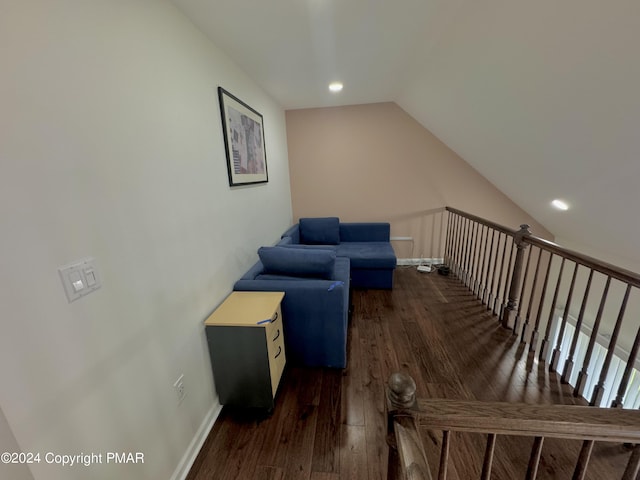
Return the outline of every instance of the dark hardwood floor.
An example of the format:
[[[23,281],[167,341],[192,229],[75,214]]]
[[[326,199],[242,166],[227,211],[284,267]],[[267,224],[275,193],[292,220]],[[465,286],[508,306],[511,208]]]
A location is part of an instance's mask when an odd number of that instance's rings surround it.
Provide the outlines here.
[[[418,397],[429,397],[541,403],[587,404],[572,396],[570,387],[560,384],[559,377],[528,357],[525,349],[511,332],[501,327],[494,316],[455,278],[417,272],[414,268],[397,268],[394,289],[390,291],[354,291],[352,300],[354,307],[348,337],[348,366],[345,370],[287,367],[281,382],[275,409],[270,417],[225,407],[206,441],[187,478],[191,480],[226,479],[382,480],[386,478],[387,459],[384,385],[393,371],[410,373],[416,381]],[[453,434],[448,478],[464,480],[480,477],[486,436],[474,434]],[[533,439],[498,436],[492,478],[508,480],[524,477]],[[545,439],[538,479],[570,478],[581,446],[580,442]],[[620,478],[630,452],[621,445],[597,443],[592,455],[587,478],[601,480]],[[437,475],[441,432],[422,431],[423,439],[433,474]]]

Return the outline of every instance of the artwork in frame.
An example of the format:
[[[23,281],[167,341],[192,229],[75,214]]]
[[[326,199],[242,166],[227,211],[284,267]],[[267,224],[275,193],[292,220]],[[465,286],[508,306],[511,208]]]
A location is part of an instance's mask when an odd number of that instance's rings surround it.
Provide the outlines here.
[[[261,114],[221,87],[218,87],[218,91],[222,120],[228,172],[230,186],[264,183],[268,182],[267,164],[264,137],[263,118]]]

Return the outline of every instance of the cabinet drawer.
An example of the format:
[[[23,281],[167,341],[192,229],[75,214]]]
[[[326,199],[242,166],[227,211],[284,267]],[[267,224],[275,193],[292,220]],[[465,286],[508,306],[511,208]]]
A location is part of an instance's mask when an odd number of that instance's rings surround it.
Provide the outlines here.
[[[270,374],[271,378],[272,394],[275,395],[284,367],[286,362],[286,358],[284,342],[284,333],[282,325],[281,310],[279,307],[274,316],[275,317],[265,330],[269,363]]]
[[[278,347],[282,346],[282,352],[284,352],[284,339],[283,324],[281,316],[281,308],[278,308],[275,313],[270,323],[266,325],[265,331],[267,347],[269,353],[270,361],[278,354],[279,349]]]

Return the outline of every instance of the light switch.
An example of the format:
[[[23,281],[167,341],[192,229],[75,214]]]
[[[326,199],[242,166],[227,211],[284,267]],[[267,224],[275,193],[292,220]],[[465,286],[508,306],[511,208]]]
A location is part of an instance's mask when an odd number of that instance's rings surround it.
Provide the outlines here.
[[[96,276],[94,270],[90,269],[85,269],[84,271],[87,287],[92,287],[96,285],[97,281]]]
[[[100,288],[101,286],[101,282],[100,275],[96,266],[94,258],[87,258],[82,261],[82,268],[81,268],[85,283],[87,291],[83,295],[91,292]]]
[[[100,278],[93,258],[86,258],[58,268],[59,275],[63,285],[69,303],[100,288],[101,286]]]
[[[75,292],[78,293],[85,288],[81,277],[80,272],[76,271],[77,270],[73,270],[69,272],[69,280]]]

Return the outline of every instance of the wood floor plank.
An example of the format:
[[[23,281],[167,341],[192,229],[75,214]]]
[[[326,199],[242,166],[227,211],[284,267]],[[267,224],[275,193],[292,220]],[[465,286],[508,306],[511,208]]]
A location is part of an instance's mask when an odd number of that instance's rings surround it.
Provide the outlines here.
[[[382,377],[380,362],[380,351],[377,343],[380,339],[376,335],[375,330],[372,326],[376,316],[371,316],[371,309],[368,316],[362,319],[368,324],[361,327],[361,349],[366,359],[363,371],[365,427],[366,447],[366,455],[368,470],[368,479],[373,480],[384,480],[386,476],[387,447],[386,442],[385,388],[387,378]]]
[[[316,425],[318,413],[318,406],[303,404],[297,404],[289,411],[283,421],[282,431],[279,442],[272,447],[276,449],[274,466],[282,468],[287,480],[307,480],[310,476]]]
[[[299,404],[307,404],[307,402],[300,402],[299,397],[312,398],[316,395],[309,396],[305,388],[309,382],[305,380],[307,376],[301,369],[293,367],[286,367],[276,399],[277,405],[271,417],[264,420],[263,424],[265,429],[261,434],[264,438],[263,442],[264,448],[256,452],[257,460],[257,465],[270,466],[275,466],[275,458],[278,451],[276,447],[282,442],[283,430],[286,423],[286,419],[296,410]],[[310,372],[309,377],[318,377],[318,372]],[[236,422],[236,426],[240,429],[244,426],[239,422]]]
[[[360,426],[342,425],[341,431],[340,450],[340,480],[358,480],[368,478],[366,454],[366,434],[364,426]]]
[[[404,371],[414,377],[419,397],[538,403],[586,404],[584,400],[573,397],[571,387],[561,383],[559,377],[527,353],[527,349],[512,332],[501,327],[496,317],[456,278],[416,272],[415,268],[401,267],[396,270],[394,290],[356,290],[352,292],[353,313],[350,321],[347,346],[348,364],[345,370],[299,367],[287,364],[276,400],[276,407],[270,416],[225,407],[204,444],[188,475],[187,480],[253,478],[264,480],[385,480],[387,468],[385,386],[390,373]],[[449,480],[466,480],[480,477],[487,435],[456,433],[452,434],[448,474]],[[524,478],[533,439],[498,436],[491,478],[500,479]],[[570,478],[582,444],[545,438],[537,479]],[[623,446],[595,443],[586,478],[596,480],[620,478],[631,451]],[[437,473],[442,434],[422,429],[421,434],[434,479]]]
[[[283,469],[269,466],[258,466],[255,471],[254,479],[258,480],[285,480],[284,473]],[[241,478],[247,478],[246,476]]]
[[[325,369],[323,377],[320,401],[318,407],[318,418],[316,424],[311,469],[314,472],[338,473],[340,461],[339,450],[335,446],[340,444],[341,426],[341,401],[342,371],[338,369]]]
[[[312,472],[310,478],[310,480],[341,480],[341,479],[340,475],[334,473],[320,472]]]
[[[342,380],[341,410],[342,416],[341,423],[349,425],[357,425],[364,426],[365,421],[364,417],[363,388],[363,368],[360,342],[359,327],[355,325],[351,322],[348,338],[348,363],[343,373]]]

